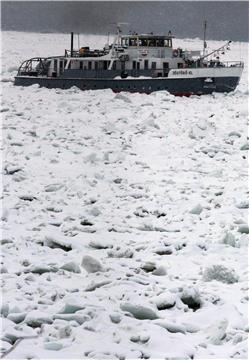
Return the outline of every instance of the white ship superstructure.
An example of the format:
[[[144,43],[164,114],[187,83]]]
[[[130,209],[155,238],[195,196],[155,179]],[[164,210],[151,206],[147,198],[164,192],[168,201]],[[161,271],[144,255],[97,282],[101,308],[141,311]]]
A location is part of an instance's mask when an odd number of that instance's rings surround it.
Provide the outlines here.
[[[144,92],[148,93],[159,90],[165,90],[177,95],[206,94],[214,91],[221,92],[229,92],[235,89],[240,79],[243,68],[243,63],[239,61],[235,62],[222,62],[219,57],[212,57],[216,53],[224,52],[226,48],[230,46],[230,41],[210,54],[206,54],[205,46],[203,53],[199,51],[192,51],[173,47],[173,37],[170,31],[167,35],[141,34],[134,33],[127,35],[121,35],[120,28],[112,45],[106,45],[102,50],[93,50],[85,46],[75,50],[73,44],[73,32],[71,36],[71,50],[66,50],[63,56],[44,58],[33,58],[25,61],[20,67],[15,80],[15,85],[30,85],[36,83],[48,87],[68,88],[72,86],[78,86],[81,90],[110,88],[115,91]]]

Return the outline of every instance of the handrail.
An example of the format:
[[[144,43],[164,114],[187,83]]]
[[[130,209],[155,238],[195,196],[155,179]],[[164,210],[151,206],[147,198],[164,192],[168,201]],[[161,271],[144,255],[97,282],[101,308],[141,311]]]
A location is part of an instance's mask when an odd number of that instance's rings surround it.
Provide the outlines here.
[[[200,59],[203,60],[203,59],[208,57],[214,54],[214,53],[218,53],[218,52],[223,50],[225,47],[229,47],[229,46],[232,41],[230,40],[228,41],[222,46],[215,50],[214,50],[211,52],[207,54],[202,56]]]

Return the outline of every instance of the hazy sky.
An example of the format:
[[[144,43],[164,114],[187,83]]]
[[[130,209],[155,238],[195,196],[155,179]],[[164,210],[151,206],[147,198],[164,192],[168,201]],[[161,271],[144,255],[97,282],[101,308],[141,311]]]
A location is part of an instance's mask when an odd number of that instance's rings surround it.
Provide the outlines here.
[[[31,1],[2,1],[1,5],[2,9],[2,30],[10,30],[48,32],[69,32],[71,31],[83,33],[107,34],[109,31],[114,32],[115,26],[111,23],[122,22],[129,22],[131,25],[123,27],[124,32],[134,31],[146,33],[152,31],[155,33],[167,33],[170,29],[176,37],[203,37],[203,22],[205,18],[208,22],[207,39],[220,39],[224,40],[228,39],[240,41],[248,41],[248,16],[249,2],[245,1],[163,1],[154,2],[132,1],[127,2],[119,1],[100,1],[102,2],[91,1],[87,2],[83,1],[78,2],[72,1],[39,1],[35,2]]]

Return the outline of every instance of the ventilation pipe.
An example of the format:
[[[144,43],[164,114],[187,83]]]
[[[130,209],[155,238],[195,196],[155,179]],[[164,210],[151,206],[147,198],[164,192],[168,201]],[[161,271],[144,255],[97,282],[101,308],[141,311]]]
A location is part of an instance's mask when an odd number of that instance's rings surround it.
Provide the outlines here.
[[[71,57],[73,57],[73,44],[74,34],[75,33],[71,32]]]

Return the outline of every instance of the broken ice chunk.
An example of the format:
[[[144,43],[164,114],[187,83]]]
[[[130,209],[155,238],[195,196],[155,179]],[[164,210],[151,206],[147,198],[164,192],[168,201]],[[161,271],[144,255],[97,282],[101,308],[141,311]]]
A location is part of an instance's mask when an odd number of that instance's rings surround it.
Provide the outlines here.
[[[66,270],[70,272],[76,273],[80,273],[81,271],[79,266],[76,262],[72,261],[70,262],[69,262],[65,264],[62,267],[61,265],[61,269]]]
[[[159,311],[160,310],[165,310],[174,307],[175,303],[176,303],[176,299],[177,295],[176,294],[168,293],[162,293],[153,299]]]
[[[190,209],[190,213],[196,215],[200,215],[203,210],[203,207],[199,204],[197,204],[194,208],[193,207],[191,211]]]
[[[62,314],[70,314],[74,313],[79,310],[81,310],[85,308],[85,305],[83,304],[77,299],[73,297],[72,298],[68,298],[65,303],[65,304],[59,313]]]
[[[26,324],[32,327],[39,327],[43,324],[51,324],[53,321],[51,316],[46,313],[42,312],[38,310],[34,310],[30,312],[26,315],[25,322]]]
[[[157,320],[153,323],[155,324],[166,329],[168,331],[172,333],[177,333],[179,332],[184,334],[186,333],[186,329],[185,326],[175,323],[169,322],[165,320]]]
[[[156,311],[150,307],[139,304],[128,303],[124,303],[120,305],[120,308],[124,311],[128,312],[133,315],[136,319],[143,320],[148,319],[152,320],[160,318],[159,317]]]
[[[52,342],[45,342],[44,344],[44,348],[48,350],[50,350],[57,351],[62,349],[63,345],[61,343],[54,341],[50,341]]]
[[[89,255],[84,255],[82,261],[82,266],[88,273],[92,273],[100,271],[104,271],[104,269],[101,263],[96,259]]]
[[[229,284],[234,284],[232,283],[238,282],[238,276],[233,269],[229,269],[226,267],[222,265],[213,265],[205,269],[203,276],[204,281],[210,281],[214,280]]]

